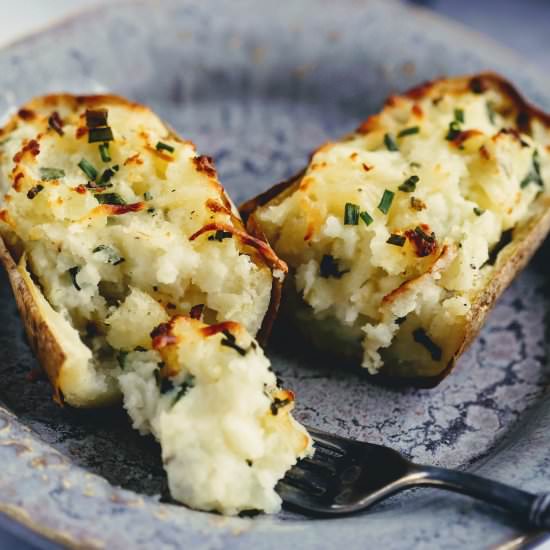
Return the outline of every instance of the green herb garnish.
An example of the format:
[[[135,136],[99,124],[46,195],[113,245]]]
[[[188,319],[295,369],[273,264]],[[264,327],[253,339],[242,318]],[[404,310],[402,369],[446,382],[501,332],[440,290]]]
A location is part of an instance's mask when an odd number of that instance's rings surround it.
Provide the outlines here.
[[[35,198],[44,188],[44,186],[40,184],[38,184],[30,189],[27,193],[27,198],[31,200]]]
[[[464,123],[465,121],[464,114],[464,110],[460,108],[455,108],[454,111],[454,120],[459,123]]]
[[[248,351],[237,344],[235,336],[230,332],[228,330],[224,330],[223,333],[225,337],[221,342],[221,345],[231,348],[238,352],[242,356],[246,355],[247,351]]]
[[[119,351],[116,356],[116,358],[121,368],[124,369],[126,366],[126,359],[128,355],[129,352],[125,351]]]
[[[405,192],[412,192],[416,190],[416,185],[419,181],[419,177],[416,175],[412,175],[406,180],[398,187],[399,190]]]
[[[97,177],[98,173],[94,166],[88,161],[87,160],[83,158],[78,164],[79,168],[84,172],[90,181],[94,181]]]
[[[65,177],[65,173],[63,169],[52,168],[44,167],[40,167],[40,176],[41,180],[46,181],[59,179]]]
[[[434,361],[439,361],[442,357],[442,349],[438,345],[434,343],[423,328],[419,328],[413,331],[413,335],[414,341],[424,346],[431,356]]]
[[[125,258],[121,257],[119,253],[113,248],[107,245],[99,245],[91,251],[95,254],[96,253],[103,252],[106,259],[106,263],[113,265],[117,265],[124,262]]]
[[[449,127],[448,132],[445,138],[446,140],[451,141],[455,140],[460,134],[461,133],[460,124],[458,121],[454,120],[449,124]]]
[[[544,187],[544,182],[543,182],[540,170],[540,162],[539,157],[538,150],[535,149],[532,158],[532,166],[525,178],[521,181],[520,186],[522,189],[526,187],[531,183],[535,183],[541,187]]]
[[[107,126],[108,113],[107,109],[99,109],[95,110],[87,109],[85,113],[86,122],[86,126],[90,129],[94,128]]]
[[[107,168],[102,174],[98,181],[98,185],[103,187],[107,186],[107,185],[111,178],[115,175],[115,171],[111,168]]]
[[[123,205],[127,204],[125,200],[117,193],[105,193],[101,194],[94,195],[95,197],[100,204]]]
[[[487,100],[486,105],[486,109],[487,115],[489,120],[492,125],[495,125],[496,121],[496,113],[495,111],[493,102]]]
[[[174,147],[163,142],[158,141],[156,145],[156,149],[160,151],[163,150],[172,153],[176,150],[175,149]]]
[[[346,203],[344,213],[344,225],[357,225],[358,223],[360,212],[360,206],[352,203]]]
[[[406,237],[402,235],[394,234],[392,233],[386,242],[386,243],[397,246],[401,247],[404,246],[404,245],[406,241]]]
[[[90,128],[88,134],[88,143],[105,142],[113,141],[114,139],[113,133],[111,127],[105,126],[107,127],[102,127]]]
[[[340,271],[337,263],[333,256],[329,255],[324,255],[320,263],[320,268],[319,273],[321,277],[326,278],[332,277],[337,279],[341,278],[343,274],[347,273],[349,270],[344,271]]]
[[[144,196],[144,200],[149,201],[153,199],[153,197],[151,193],[149,192],[145,192],[143,196]]]
[[[393,201],[394,196],[393,192],[386,189],[383,194],[379,204],[378,208],[382,213],[387,214],[390,208]]]
[[[411,162],[410,162],[409,166],[412,168],[421,168],[421,164],[417,162],[413,162],[415,161]]]
[[[157,368],[154,372],[155,379],[161,394],[165,394],[175,388],[171,379],[162,377],[160,370],[164,367],[164,363],[160,363]]]
[[[99,150],[100,156],[103,162],[111,162],[111,158],[109,150],[109,144],[110,143],[106,142],[99,145]]]
[[[78,273],[80,272],[81,268],[80,266],[76,266],[69,268],[68,271],[69,274],[74,287],[80,292],[81,288],[78,284],[76,278]]]
[[[232,238],[232,233],[227,231],[221,230],[216,230],[215,234],[208,237],[209,242],[210,241],[216,241],[221,242],[225,239],[230,238]]]
[[[398,138],[404,137],[412,135],[419,133],[420,129],[419,126],[415,126],[407,128],[406,128],[400,131],[397,135]]]
[[[476,215],[477,216],[481,216],[485,211],[485,210],[478,207],[474,207],[473,210]]]
[[[190,389],[194,386],[194,376],[190,375],[189,376],[179,387],[172,405],[173,406],[184,396],[185,396]]]
[[[372,217],[370,216],[368,212],[364,211],[362,211],[359,215],[359,216],[364,223],[368,226],[369,225],[374,221]]]
[[[394,152],[399,151],[399,149],[391,134],[387,133],[384,136],[384,143],[388,151]]]

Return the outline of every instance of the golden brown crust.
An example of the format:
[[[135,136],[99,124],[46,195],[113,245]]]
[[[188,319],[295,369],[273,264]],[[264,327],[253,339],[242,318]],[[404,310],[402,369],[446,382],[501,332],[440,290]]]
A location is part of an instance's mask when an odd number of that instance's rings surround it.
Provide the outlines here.
[[[422,376],[400,377],[384,373],[384,368],[376,378],[380,382],[395,385],[412,385],[422,387],[432,387],[436,385],[452,371],[458,359],[477,336],[486,318],[496,301],[518,273],[522,270],[544,239],[550,230],[550,197],[540,197],[536,202],[537,212],[526,225],[519,226],[514,229],[512,242],[498,254],[495,267],[488,283],[474,301],[464,337],[444,370],[435,376]],[[476,75],[447,79],[439,79],[421,84],[402,94],[409,99],[418,100],[434,94],[459,94],[468,91],[480,94],[489,89],[498,90],[509,102],[510,113],[514,115],[518,131],[530,134],[532,130],[532,122],[536,120],[550,130],[550,114],[545,113],[525,100],[514,86],[498,74],[487,72]],[[269,203],[277,204],[299,187],[305,170],[240,205],[240,211],[250,233],[261,239],[266,239],[254,217],[255,210]],[[377,127],[379,115],[373,115],[360,125],[356,132],[365,133]],[[390,99],[388,105],[394,104],[401,99],[397,96]]]
[[[62,393],[60,389],[61,372],[67,360],[62,341],[58,341],[40,306],[41,290],[37,287],[30,288],[28,284],[33,284],[30,277],[27,284],[17,264],[2,240],[0,251],[0,259],[5,267],[32,347],[52,384],[56,401],[62,403]],[[99,107],[122,106],[130,111],[141,112],[150,111],[148,107],[115,95],[100,95],[76,96],[69,94],[53,94],[33,99],[20,109],[0,131],[0,135],[6,135],[22,124],[33,123],[39,112],[43,118],[45,112],[50,118],[55,112],[56,128],[62,128],[63,123],[57,109],[66,109],[72,111]],[[279,305],[281,280],[273,274],[274,269],[286,273],[286,264],[280,261],[268,245],[247,234],[243,223],[222,186],[215,180],[211,182],[219,188],[219,206],[228,212],[235,227],[223,228],[237,234],[240,242],[257,266],[263,270],[270,270],[272,277],[272,289],[269,307],[258,337],[265,341],[269,334],[271,325]],[[90,215],[118,215],[141,210],[146,206],[143,202],[126,205],[99,205]],[[211,178],[215,178],[216,172],[212,161],[209,157],[201,156],[194,161],[198,168]],[[39,142],[32,140],[25,144],[16,162],[21,161],[23,155],[36,156],[39,152]],[[182,143],[191,143],[179,137],[171,127],[165,124],[167,137]],[[0,210],[0,220],[8,225],[15,226],[6,210]],[[79,135],[84,136],[87,131],[83,115]],[[140,161],[139,155],[126,160],[127,163]],[[157,156],[163,154],[155,149],[150,149]],[[165,160],[172,161],[171,157],[166,156]],[[58,131],[54,128],[50,131]]]
[[[47,374],[53,388],[54,400],[59,404],[63,403],[59,385],[59,376],[66,359],[65,353],[47,322],[33,293],[22,274],[20,270],[25,269],[24,262],[17,266],[3,240],[0,236],[0,260],[6,270],[27,335],[29,342],[41,365]]]

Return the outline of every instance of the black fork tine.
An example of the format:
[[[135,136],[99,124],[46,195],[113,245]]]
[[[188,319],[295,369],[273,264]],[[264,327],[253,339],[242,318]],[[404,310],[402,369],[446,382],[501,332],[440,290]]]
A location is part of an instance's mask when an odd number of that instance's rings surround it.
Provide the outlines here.
[[[341,454],[345,454],[349,441],[344,438],[325,432],[316,428],[306,427],[307,430],[310,434],[316,443]]]
[[[318,453],[316,453],[313,458],[304,458],[299,461],[294,467],[300,469],[310,470],[326,474],[328,473],[334,475],[337,471],[337,464],[331,456],[327,457],[322,456],[320,460]]]

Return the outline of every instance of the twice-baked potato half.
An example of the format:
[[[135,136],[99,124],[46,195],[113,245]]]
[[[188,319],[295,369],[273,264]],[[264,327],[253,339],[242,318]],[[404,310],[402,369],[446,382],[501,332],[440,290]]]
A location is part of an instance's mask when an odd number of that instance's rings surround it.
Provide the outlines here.
[[[277,482],[299,458],[312,454],[312,441],[306,431],[290,414],[294,398],[292,392],[278,388],[275,375],[271,372],[269,362],[260,347],[242,325],[231,321],[210,326],[190,317],[177,316],[153,330],[153,350],[133,351],[124,357],[124,370],[120,378],[125,406],[136,428],[143,434],[152,433],[160,442],[171,497],[197,509],[214,510],[231,516],[245,510],[258,510],[273,513],[280,509],[281,499],[274,489]]]
[[[95,406],[111,402],[119,396],[120,356],[135,349],[151,349],[150,330],[176,314],[187,314],[199,308],[206,323],[237,320],[253,335],[263,326],[264,334],[277,306],[279,291],[286,267],[266,244],[247,233],[236,210],[218,180],[211,158],[198,155],[193,144],[176,136],[149,108],[114,96],[90,96],[52,95],[35,99],[20,109],[0,131],[0,189],[4,196],[0,211],[1,252],[31,343],[54,388],[56,398],[75,406]]]
[[[366,120],[355,133],[317,149],[305,171],[241,206],[249,231],[267,240],[291,269],[286,308],[319,347],[356,358],[371,373],[431,386],[444,378],[481,327],[492,305],[547,235],[550,225],[550,117],[528,104],[509,82],[492,73],[474,76],[437,80],[388,99],[382,111]]]

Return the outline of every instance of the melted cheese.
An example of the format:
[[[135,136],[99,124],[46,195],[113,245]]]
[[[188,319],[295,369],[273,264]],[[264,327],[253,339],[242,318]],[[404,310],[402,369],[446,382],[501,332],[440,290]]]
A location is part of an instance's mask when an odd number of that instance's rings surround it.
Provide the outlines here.
[[[12,250],[25,253],[28,266],[50,305],[77,330],[82,340],[94,353],[93,364],[99,375],[115,379],[119,369],[117,353],[132,351],[136,346],[150,347],[149,333],[153,327],[177,313],[188,313],[194,305],[204,304],[204,318],[211,323],[233,318],[254,334],[259,330],[270,301],[272,273],[251,239],[245,242],[242,222],[217,179],[211,159],[197,155],[194,145],[174,135],[151,110],[115,97],[46,96],[27,104],[0,132],[0,189],[5,195],[0,215],[2,231]],[[100,143],[90,143],[85,110],[106,109],[114,140],[108,143],[108,161],[101,157]],[[61,392],[73,396],[72,404],[89,404],[86,387],[64,387]],[[53,115],[61,124],[49,124]],[[90,178],[90,165],[97,176]],[[204,233],[194,234],[208,226]]]
[[[458,90],[451,80],[447,93],[436,86],[424,93],[391,98],[381,113],[370,118],[357,132],[340,141],[326,144],[316,152],[300,181],[254,213],[254,217],[277,252],[293,269],[297,299],[293,304],[294,314],[319,343],[355,353],[357,342],[362,342],[362,365],[374,374],[383,367],[385,357],[419,365],[415,373],[435,374],[444,368],[464,336],[473,300],[493,272],[488,256],[506,231],[529,219],[538,195],[550,186],[550,160],[547,131],[534,119],[530,136],[518,132],[514,112],[505,96],[492,89],[479,94],[467,89]],[[393,199],[386,214],[381,198],[388,193]],[[346,224],[346,203],[351,217]],[[360,216],[353,220],[355,207]]]

